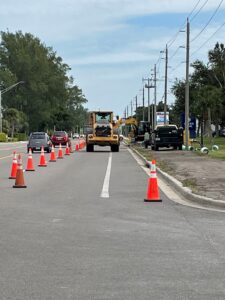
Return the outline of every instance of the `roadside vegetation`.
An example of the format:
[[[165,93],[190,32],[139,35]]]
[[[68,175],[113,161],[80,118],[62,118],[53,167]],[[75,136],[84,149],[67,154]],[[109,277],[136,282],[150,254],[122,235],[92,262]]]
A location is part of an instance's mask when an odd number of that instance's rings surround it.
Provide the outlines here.
[[[216,137],[212,138],[204,137],[203,141],[205,148],[206,146],[209,150],[208,156],[214,158],[225,160],[225,137]],[[199,148],[200,146],[200,138],[197,138],[198,144],[197,143],[193,143],[193,147],[195,148]],[[214,150],[213,147],[214,145],[218,146],[218,151],[214,146]]]
[[[87,112],[83,105],[88,101],[83,94],[82,89],[75,84],[73,78],[69,74],[70,68],[56,52],[52,48],[47,46],[36,37],[29,33],[24,34],[21,32],[12,33],[8,32],[1,32],[0,55],[0,90],[3,91],[16,83],[20,82],[22,83],[2,94],[3,132],[9,136],[12,140],[21,138],[21,133],[27,135],[32,131],[47,131],[49,134],[54,129],[70,131],[82,126],[85,123]]]

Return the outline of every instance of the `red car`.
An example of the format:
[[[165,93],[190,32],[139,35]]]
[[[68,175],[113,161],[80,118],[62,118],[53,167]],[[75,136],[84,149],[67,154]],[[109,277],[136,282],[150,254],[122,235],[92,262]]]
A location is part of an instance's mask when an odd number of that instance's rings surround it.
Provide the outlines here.
[[[52,136],[51,139],[52,143],[54,146],[62,144],[60,145],[66,145],[68,143],[69,147],[71,144],[71,142],[69,137],[67,133],[68,132],[62,131],[55,131]]]

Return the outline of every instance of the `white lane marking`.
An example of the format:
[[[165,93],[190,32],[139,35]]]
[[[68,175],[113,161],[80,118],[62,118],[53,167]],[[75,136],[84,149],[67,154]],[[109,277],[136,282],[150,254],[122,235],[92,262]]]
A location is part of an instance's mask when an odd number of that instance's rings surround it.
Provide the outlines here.
[[[101,194],[101,198],[109,198],[109,186],[111,170],[112,160],[112,154],[111,152],[109,156],[107,168],[105,176],[102,190]]]
[[[10,156],[0,157],[0,160],[12,157],[12,155],[8,155]]]
[[[0,151],[7,151],[17,149],[24,148],[24,146],[15,146],[17,147],[5,148],[0,148]]]
[[[182,196],[178,193],[171,187],[169,185],[166,181],[161,178],[158,177],[157,180],[158,180],[158,184],[160,188],[167,196],[170,200],[181,205],[203,210],[219,212],[225,213],[225,210],[201,206],[200,204],[191,203],[191,202],[187,200]],[[142,161],[139,156],[138,156],[129,149],[128,150],[138,164],[148,176],[149,178],[150,173],[150,169],[144,166]]]

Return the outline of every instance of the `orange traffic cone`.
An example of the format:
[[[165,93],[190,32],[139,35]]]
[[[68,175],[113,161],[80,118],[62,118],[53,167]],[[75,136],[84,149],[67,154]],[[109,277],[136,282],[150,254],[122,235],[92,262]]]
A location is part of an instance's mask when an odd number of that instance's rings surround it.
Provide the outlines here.
[[[61,144],[60,142],[58,153],[58,157],[56,158],[60,159],[63,159],[63,153]]]
[[[52,144],[51,151],[50,158],[49,162],[56,162],[56,158],[55,154],[54,147]]]
[[[67,141],[66,148],[65,155],[70,155],[70,152],[69,148],[68,143]]]
[[[16,179],[17,167],[17,156],[15,150],[13,153],[13,160],[11,170],[11,174],[9,178],[10,179]]]
[[[76,144],[75,147],[75,151],[79,151],[79,144]]]
[[[26,171],[35,171],[33,162],[32,153],[31,149],[29,149],[28,159],[27,162],[27,166]]]
[[[46,163],[44,151],[44,148],[43,145],[41,149],[40,162],[38,166],[41,167],[47,167],[47,163]]]
[[[148,189],[146,199],[143,200],[146,202],[161,202],[159,191],[158,186],[156,173],[156,169],[155,160],[152,160],[150,175],[149,179],[148,180]]]
[[[22,161],[21,155],[19,153],[18,158],[18,163],[16,176],[15,185],[14,184],[13,188],[26,188],[27,186],[25,185],[23,172]]]

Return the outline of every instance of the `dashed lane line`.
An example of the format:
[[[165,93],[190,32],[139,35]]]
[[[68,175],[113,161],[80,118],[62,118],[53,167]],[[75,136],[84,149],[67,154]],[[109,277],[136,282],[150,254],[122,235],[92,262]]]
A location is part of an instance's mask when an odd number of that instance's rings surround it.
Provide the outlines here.
[[[101,198],[109,198],[109,186],[111,170],[112,160],[112,153],[110,153],[109,156],[107,168],[105,176],[103,185],[101,194]]]

